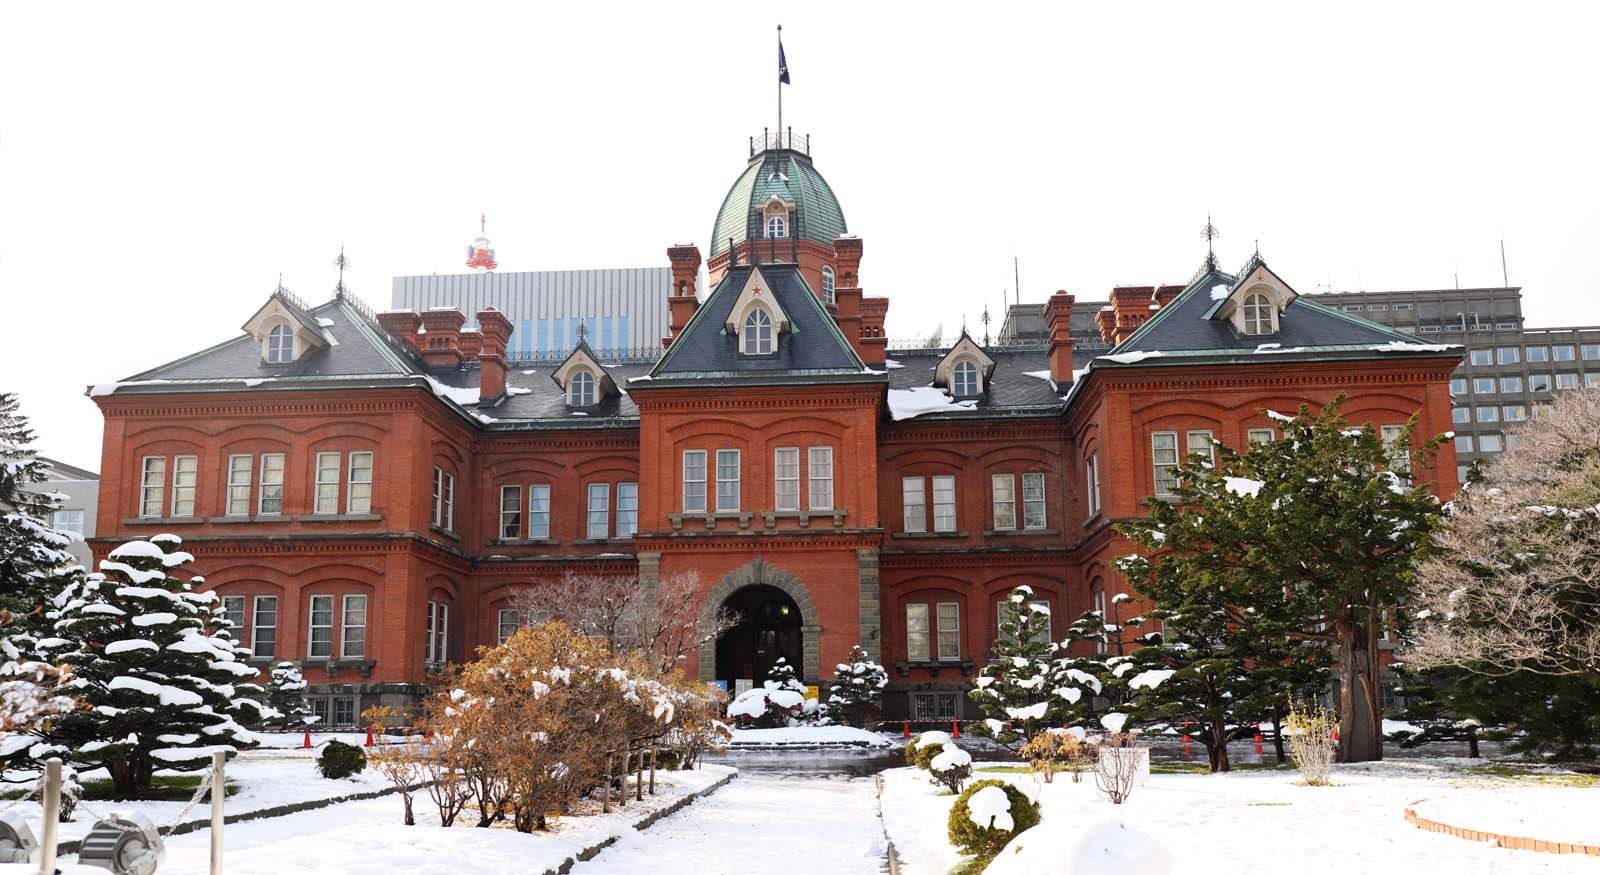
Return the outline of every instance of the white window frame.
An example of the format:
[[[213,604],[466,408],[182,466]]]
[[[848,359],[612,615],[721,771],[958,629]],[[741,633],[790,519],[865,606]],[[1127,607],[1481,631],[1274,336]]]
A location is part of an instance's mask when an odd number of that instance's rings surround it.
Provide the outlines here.
[[[576,370],[572,373],[569,383],[569,405],[573,407],[593,407],[597,402],[596,378],[586,370]]]
[[[522,537],[522,491],[520,485],[501,485],[499,493],[499,503],[497,537],[502,540],[516,540]]]
[[[351,451],[348,457],[348,477],[346,499],[346,514],[363,515],[371,513],[372,488],[375,461],[375,453],[371,451]]]
[[[768,239],[787,239],[787,222],[784,216],[776,215],[768,217],[766,224],[766,235]]]
[[[148,455],[141,458],[141,499],[139,516],[143,518],[160,518],[165,502],[165,481],[167,461],[166,456]]]
[[[798,447],[779,447],[774,449],[774,509],[778,511],[799,511],[801,498],[800,491],[800,456]]]
[[[955,532],[957,528],[957,513],[956,480],[955,475],[933,475],[931,488],[933,515],[933,531],[941,533],[946,532]],[[941,497],[941,486],[948,486],[947,494]]]
[[[682,454],[682,513],[705,513],[707,509],[708,452],[704,450],[684,450]]]
[[[314,461],[314,492],[313,515],[333,515],[338,513],[339,503],[339,484],[342,461],[340,452],[317,452]]]
[[[307,618],[308,627],[307,646],[307,659],[333,660],[335,651],[334,635],[337,619],[335,612],[334,596],[330,594],[314,594],[309,596]],[[325,630],[325,639],[326,653],[318,653],[317,631]],[[326,615],[327,623],[318,625],[318,604],[324,605],[323,611]]]
[[[761,307],[754,307],[746,314],[741,330],[741,349],[744,355],[769,355],[775,352],[775,332],[772,317]]]
[[[592,540],[603,540],[609,538],[610,526],[610,483],[589,483],[586,488],[586,524],[585,528],[586,538]]]
[[[231,630],[235,643],[242,644],[240,637],[245,630],[247,597],[242,595],[222,596],[221,600],[224,616],[232,623]],[[238,605],[236,610],[229,607],[232,603]],[[234,615],[238,617],[238,622],[233,622]]]
[[[1244,333],[1248,335],[1264,335],[1274,333],[1275,313],[1273,304],[1266,295],[1259,293],[1252,293],[1245,298],[1242,305]]]
[[[821,268],[821,282],[824,302],[829,305],[836,305],[836,277],[832,267],[826,265]]]
[[[616,507],[616,538],[630,538],[637,533],[638,527],[639,497],[639,484],[635,482],[619,482],[617,486]]]
[[[294,359],[293,351],[294,345],[293,329],[287,324],[280,324],[275,326],[268,331],[266,343],[265,358],[268,363],[275,364],[291,363]]]
[[[1503,451],[1504,447],[1504,441],[1503,436],[1497,433],[1483,434],[1478,436],[1478,453],[1498,453]]]
[[[909,533],[924,533],[928,531],[926,482],[923,476],[904,476],[902,482],[903,530]]]
[[[364,659],[366,655],[365,645],[369,602],[366,594],[345,594],[342,599],[340,619],[340,649],[341,659]],[[353,629],[356,633],[358,649],[352,647],[352,633]],[[360,613],[358,622],[351,621],[353,611]]]
[[[934,622],[933,632],[937,651],[932,655],[940,662],[961,661],[960,637],[961,629],[959,602],[935,602],[933,618]],[[949,616],[946,618],[946,609],[949,609]],[[947,650],[947,638],[951,646]],[[947,628],[946,619],[950,621]]]
[[[428,615],[429,620],[427,642],[428,664],[439,667],[448,661],[449,603],[430,601]]]
[[[1181,457],[1178,450],[1178,431],[1158,431],[1151,434],[1152,460],[1155,495],[1169,497],[1175,494],[1178,480],[1177,473]],[[1170,448],[1158,444],[1170,440]],[[1165,453],[1170,453],[1170,460],[1162,459]]]
[[[547,540],[551,538],[551,484],[531,484],[528,489],[528,506],[527,537],[531,540]]]
[[[932,660],[932,633],[930,604],[924,602],[914,602],[905,604],[907,661],[921,664]]]
[[[1211,430],[1188,430],[1185,436],[1185,442],[1186,456],[1201,453],[1205,454],[1209,462],[1214,465],[1216,461],[1215,439]]]
[[[981,371],[976,363],[969,359],[963,359],[956,362],[952,368],[950,382],[952,396],[959,398],[976,397],[982,393],[982,378]]]
[[[1276,440],[1276,434],[1274,429],[1270,428],[1252,428],[1247,431],[1247,444],[1253,444],[1270,443]]]
[[[1380,425],[1380,437],[1389,454],[1389,466],[1394,471],[1408,474],[1411,468],[1410,444],[1401,445],[1400,440],[1405,429],[1405,425]],[[1494,411],[1498,415],[1498,408],[1487,408]]]
[[[260,475],[260,485],[258,491],[257,510],[259,516],[279,516],[283,515],[284,485],[286,477],[286,453],[261,453],[259,467]],[[275,502],[275,509],[268,510],[269,502]]]
[[[807,449],[807,500],[809,509],[829,511],[834,509],[834,491],[833,446],[814,446]]]
[[[991,475],[991,499],[993,528],[998,531],[1009,531],[1018,529],[1016,501],[1016,477],[1009,473],[996,473]]]
[[[1101,511],[1101,500],[1098,461],[1098,452],[1096,451],[1089,456],[1085,462],[1085,474],[1087,505],[1087,519],[1094,519]]]
[[[228,456],[228,477],[225,515],[232,517],[248,517],[251,511],[251,489],[255,463],[252,454],[233,454]]]
[[[497,641],[497,646],[505,644],[520,628],[520,612],[514,608],[500,608],[497,613],[497,627],[496,631]],[[508,614],[510,619],[509,624],[509,635],[508,632]]]
[[[1106,596],[1103,588],[1092,593],[1092,600],[1091,609],[1099,613],[1102,623],[1110,623],[1106,611]],[[1095,642],[1095,650],[1097,654],[1102,654],[1107,652],[1109,648],[1109,643],[1103,636]]]
[[[272,658],[276,651],[276,636],[278,605],[278,597],[274,595],[259,595],[254,597],[251,619],[251,653],[253,658]],[[261,652],[262,639],[261,632],[264,628],[272,633],[267,642],[266,653]],[[263,624],[263,613],[270,614],[272,622]]]
[[[1021,497],[1022,514],[1021,523],[1024,530],[1039,530],[1047,528],[1047,509],[1045,475],[1041,472],[1024,472],[1021,476],[1022,490]],[[1030,498],[1030,490],[1036,492],[1036,497]],[[1036,520],[1031,515],[1036,508],[1037,512]]]
[[[741,493],[741,451],[737,449],[718,449],[715,456],[716,464],[717,512],[738,512],[740,508]],[[724,459],[731,459],[731,477],[725,477]]]
[[[172,482],[170,516],[174,518],[189,518],[197,514],[198,455],[185,454],[172,456]]]
[[[73,534],[81,538],[84,534],[85,516],[84,509],[64,508],[53,512],[51,518],[51,528],[58,532]]]
[[[454,475],[436,464],[434,469],[433,508],[432,525],[446,531],[453,531]]]

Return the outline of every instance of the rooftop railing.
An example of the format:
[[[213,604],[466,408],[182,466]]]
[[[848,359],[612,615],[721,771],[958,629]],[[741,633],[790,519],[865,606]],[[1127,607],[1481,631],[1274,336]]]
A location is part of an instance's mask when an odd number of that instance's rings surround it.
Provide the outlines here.
[[[760,139],[750,137],[749,155],[752,158],[764,151],[786,149],[798,152],[810,157],[809,134],[798,137],[792,133],[792,128],[776,131],[764,128]]]

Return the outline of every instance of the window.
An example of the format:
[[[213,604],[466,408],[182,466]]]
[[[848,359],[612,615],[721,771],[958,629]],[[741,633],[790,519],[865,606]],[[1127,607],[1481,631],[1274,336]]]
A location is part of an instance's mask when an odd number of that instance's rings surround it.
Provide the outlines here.
[[[1547,347],[1528,347],[1526,350],[1526,360],[1531,363],[1540,363],[1549,361],[1549,351]]]
[[[1177,482],[1177,466],[1179,461],[1176,432],[1157,432],[1152,435],[1152,449],[1155,485],[1155,494],[1160,495],[1171,495],[1175,493]]]
[[[1359,304],[1349,304],[1345,305],[1342,305],[1340,309],[1345,312],[1359,313],[1363,311],[1363,306]]]
[[[317,727],[330,726],[330,707],[328,698],[317,698],[310,698],[306,700],[312,716],[316,718],[314,722]]]
[[[1552,356],[1552,360],[1557,362],[1572,361],[1575,359],[1575,348],[1571,345],[1556,345],[1551,347]]]
[[[246,596],[224,596],[221,600],[224,617],[235,641],[240,641],[242,632],[245,628]]]
[[[823,266],[821,271],[822,295],[824,302],[830,306],[836,304],[836,287],[834,269],[830,266]]]
[[[1499,389],[1502,394],[1512,394],[1521,393],[1523,388],[1523,382],[1521,376],[1511,376],[1499,378]]]
[[[1577,388],[1579,384],[1579,375],[1575,373],[1559,373],[1555,375],[1555,389],[1568,389]]]
[[[1016,530],[1015,495],[1015,477],[1010,474],[993,474],[991,478],[991,490],[993,514],[993,525],[996,530]]]
[[[1441,333],[1441,326],[1434,324],[1428,324],[1419,326],[1420,333]]]
[[[1478,447],[1480,452],[1485,453],[1494,453],[1501,452],[1503,448],[1502,436],[1498,434],[1485,434],[1478,437]]]
[[[716,471],[717,511],[722,512],[737,512],[740,506],[740,451],[736,449],[724,449],[716,451]]]
[[[1109,619],[1106,613],[1106,601],[1103,589],[1092,592],[1092,610],[1100,617],[1103,622]],[[1095,641],[1095,652],[1102,654],[1108,652],[1108,643],[1103,636]]]
[[[263,453],[261,457],[261,468],[258,513],[264,515],[278,515],[283,513],[283,487],[285,471],[285,455],[281,453]]]
[[[314,513],[331,515],[338,513],[339,477],[341,464],[340,454],[336,452],[324,452],[316,454],[315,490]]]
[[[499,609],[497,619],[497,644],[505,644],[507,640],[514,636],[520,627],[520,617],[517,609]]]
[[[1551,390],[1551,379],[1549,375],[1534,374],[1529,376],[1528,381],[1529,390],[1535,392],[1547,392]]]
[[[1186,452],[1191,455],[1198,453],[1203,455],[1206,461],[1215,464],[1215,449],[1213,443],[1212,431],[1206,430],[1194,430],[1186,433]]]
[[[1250,294],[1245,300],[1243,309],[1244,313],[1244,331],[1246,335],[1258,335],[1269,334],[1273,332],[1273,306],[1266,296],[1261,294]],[[1354,308],[1359,311],[1361,307]]]
[[[527,538],[534,540],[550,539],[550,485],[537,484],[529,486],[529,513]]]
[[[453,509],[454,475],[435,465],[434,472],[432,525],[447,531],[453,531]]]
[[[906,605],[907,658],[909,662],[927,662],[930,658],[930,642],[928,604],[924,603],[911,603]]]
[[[1452,409],[1452,420],[1454,424],[1469,424],[1472,420],[1472,412],[1471,408],[1463,407],[1456,407]]]
[[[333,654],[333,607],[334,597],[330,595],[312,595],[310,599],[308,657],[314,659],[331,659]]]
[[[682,508],[684,513],[702,513],[706,511],[706,476],[707,454],[705,450],[685,450],[683,454],[682,469],[683,491]]]
[[[266,359],[268,363],[288,363],[293,361],[293,336],[291,328],[285,324],[280,324],[269,331],[267,342]]]
[[[1498,422],[1499,409],[1494,406],[1481,406],[1476,408],[1476,420],[1483,423]]]
[[[1257,444],[1270,443],[1275,440],[1275,433],[1273,429],[1269,428],[1257,428],[1247,430],[1247,442],[1251,444]]]
[[[1496,390],[1495,387],[1495,379],[1491,377],[1478,377],[1473,379],[1474,394],[1494,394]]]
[[[771,216],[767,222],[767,238],[782,238],[786,237],[786,224],[785,219],[781,216]]]
[[[927,532],[926,519],[926,502],[924,477],[903,477],[902,482],[903,524],[905,532]]]
[[[427,608],[427,624],[425,638],[425,665],[437,667],[448,661],[448,648],[449,604],[429,600]]]
[[[1386,304],[1370,304],[1366,305],[1366,310],[1369,312],[1381,312],[1389,310],[1389,306]]]
[[[1452,378],[1449,384],[1449,390],[1452,395],[1459,395],[1466,394],[1468,390],[1468,381],[1464,378]]]
[[[1043,529],[1046,525],[1046,511],[1044,477],[1044,473],[1024,473],[1022,477],[1023,493],[1023,528],[1028,529]]]
[[[812,510],[832,510],[834,506],[833,485],[833,447],[808,447],[808,507]]]
[[[777,448],[775,452],[775,509],[779,511],[799,511],[800,495],[800,475],[799,450],[795,448]]]
[[[945,722],[957,719],[957,693],[912,693],[911,702],[913,715],[912,719],[920,721]]]
[[[1408,302],[1404,303],[1394,303],[1391,305],[1391,309],[1397,311],[1409,311],[1413,310],[1413,304]]]
[[[1496,322],[1494,325],[1494,329],[1498,331],[1514,331],[1518,329],[1518,322]]]
[[[332,717],[333,725],[341,727],[352,727],[355,723],[355,698],[347,696],[332,697],[333,712]]]
[[[941,602],[936,605],[937,633],[937,658],[941,661],[960,661],[960,604],[955,602]]]
[[[979,395],[980,389],[978,369],[975,363],[968,361],[962,361],[955,364],[951,383],[953,395],[957,397],[967,397]]]
[[[586,536],[590,539],[606,539],[609,533],[609,484],[601,483],[591,483],[588,488]]]
[[[1388,449],[1390,469],[1403,472],[1409,472],[1411,468],[1410,445],[1400,443],[1406,426],[1403,425],[1381,425],[1380,430],[1380,436],[1382,441]]]
[[[617,483],[616,538],[632,537],[637,532],[639,495],[637,482]]]
[[[1600,372],[1589,372],[1584,374],[1584,384],[1585,388],[1595,388],[1600,387]]]
[[[197,456],[189,455],[173,456],[173,484],[171,510],[171,517],[190,517],[194,515],[197,477],[198,471]]]
[[[77,509],[55,510],[52,515],[51,528],[59,532],[74,534],[81,537],[84,532],[85,511]]]
[[[142,459],[140,517],[160,517],[162,512],[166,459],[161,456],[147,456]]]
[[[499,524],[499,537],[504,540],[515,540],[521,536],[522,523],[521,516],[521,488],[517,486],[501,486],[500,495]]]
[[[367,608],[367,596],[360,594],[346,594],[343,599],[343,611],[341,645],[341,657],[346,658],[362,658],[365,653],[365,639]]]
[[[262,658],[272,658],[275,653],[275,641],[277,606],[277,596],[255,596],[251,643],[251,652],[253,657]]]
[[[1085,481],[1086,485],[1088,518],[1091,519],[1100,513],[1100,489],[1097,453],[1092,453],[1086,461],[1085,466]]]
[[[573,407],[592,407],[596,402],[595,377],[587,371],[577,370],[571,376],[569,384],[569,405]]]
[[[1581,347],[1581,355],[1584,360],[1600,360],[1600,344],[1583,344]]]
[[[374,455],[371,451],[349,453],[349,481],[346,500],[346,513],[351,514],[371,514],[372,480]]]
[[[1492,354],[1491,350],[1485,349],[1475,349],[1470,351],[1470,364],[1477,366],[1486,366],[1492,364]]]
[[[1506,405],[1503,409],[1503,420],[1506,422],[1520,422],[1527,420],[1527,408],[1523,405]]]
[[[1469,453],[1473,452],[1473,438],[1469,435],[1455,435],[1454,440],[1455,448],[1458,453]]]
[[[253,464],[252,456],[248,454],[229,455],[228,467],[226,516],[248,516],[250,509],[250,492]]]
[[[1520,349],[1517,347],[1501,347],[1496,349],[1496,354],[1498,363],[1503,365],[1508,364],[1517,364],[1520,360]]]
[[[774,353],[772,320],[765,310],[758,307],[751,310],[744,320],[742,352],[747,355],[762,355]]]
[[[954,532],[956,528],[955,481],[954,475],[937,475],[932,478],[933,483],[934,532]]]

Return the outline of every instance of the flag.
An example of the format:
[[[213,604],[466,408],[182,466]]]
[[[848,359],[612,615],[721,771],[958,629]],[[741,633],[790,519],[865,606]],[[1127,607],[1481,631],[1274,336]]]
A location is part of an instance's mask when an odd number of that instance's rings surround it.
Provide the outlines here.
[[[782,84],[790,84],[790,79],[783,47],[780,38],[779,43],[779,82]]]

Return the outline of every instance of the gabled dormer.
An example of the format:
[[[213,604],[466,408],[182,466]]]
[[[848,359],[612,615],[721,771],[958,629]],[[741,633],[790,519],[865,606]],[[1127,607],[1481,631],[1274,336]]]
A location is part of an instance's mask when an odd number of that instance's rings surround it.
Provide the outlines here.
[[[761,204],[759,211],[762,227],[761,237],[765,239],[785,239],[791,236],[793,232],[794,205],[774,194]]]
[[[597,406],[605,400],[618,394],[618,388],[606,369],[601,365],[584,338],[585,330],[580,326],[580,337],[577,346],[552,374],[552,378],[563,391],[568,408],[583,410]]]
[[[330,339],[316,319],[298,302],[280,287],[256,313],[242,326],[242,330],[254,337],[259,345],[262,365],[288,365],[299,361],[310,351],[328,348],[331,344]]]
[[[960,338],[934,368],[934,385],[946,389],[953,398],[974,398],[982,395],[996,364],[964,330]]]
[[[750,356],[774,355],[778,352],[779,336],[790,332],[792,323],[760,269],[756,267],[751,269],[742,289],[735,301],[724,326],[728,334],[738,339],[738,350],[741,355]]]
[[[1205,316],[1210,319],[1229,322],[1237,335],[1252,337],[1275,335],[1281,330],[1281,318],[1286,308],[1298,297],[1298,293],[1272,271],[1259,256],[1253,257],[1238,279],[1230,287],[1219,283],[1211,292],[1214,303]]]

